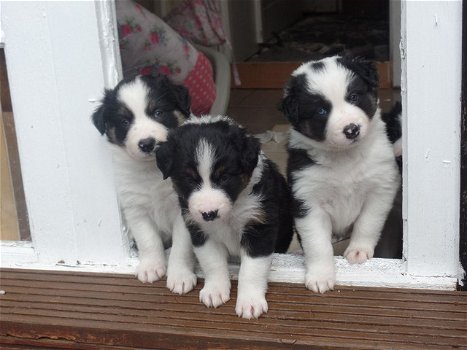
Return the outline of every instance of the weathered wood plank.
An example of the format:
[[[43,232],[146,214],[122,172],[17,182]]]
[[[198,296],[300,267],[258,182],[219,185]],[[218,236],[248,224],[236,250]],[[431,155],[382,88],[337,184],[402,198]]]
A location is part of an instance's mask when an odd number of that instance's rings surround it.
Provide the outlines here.
[[[222,348],[277,349],[291,346],[297,348],[412,349],[440,349],[461,348],[467,344],[467,294],[458,292],[444,292],[392,290],[369,288],[339,288],[324,295],[316,295],[297,285],[271,283],[268,294],[270,311],[258,320],[245,320],[235,316],[236,281],[232,284],[232,299],[225,305],[217,309],[209,309],[200,304],[198,297],[201,281],[194,291],[184,296],[173,295],[165,287],[165,280],[149,285],[140,284],[133,276],[18,270],[1,270],[0,287],[6,292],[1,296],[0,345],[4,348],[106,349],[111,348],[186,348],[191,349]]]

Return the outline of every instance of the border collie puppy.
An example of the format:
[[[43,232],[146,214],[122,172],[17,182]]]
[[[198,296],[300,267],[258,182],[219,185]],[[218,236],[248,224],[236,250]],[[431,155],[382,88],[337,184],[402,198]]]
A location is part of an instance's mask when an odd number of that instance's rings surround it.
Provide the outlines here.
[[[340,237],[350,234],[350,242],[344,254],[349,263],[362,263],[373,257],[375,247],[399,186],[400,180],[392,146],[386,134],[386,126],[381,117],[377,96],[378,76],[372,63],[361,59],[352,59],[336,56],[306,63],[293,72],[284,92],[281,108],[291,124],[288,146],[288,180],[292,191],[295,226],[299,235],[305,255],[306,267],[305,286],[315,292],[324,292],[335,287],[335,270],[331,240],[333,234]]]
[[[230,299],[230,283],[228,267],[228,256],[240,256],[241,262],[238,280],[238,292],[236,306],[237,315],[246,318],[257,318],[268,310],[265,294],[267,289],[267,280],[273,252],[285,253],[293,236],[293,219],[289,209],[290,196],[285,180],[279,173],[275,165],[261,153],[259,141],[226,117],[215,117],[205,116],[200,118],[191,118],[183,125],[170,133],[167,142],[162,144],[157,150],[157,163],[165,177],[170,177],[178,194],[183,216],[191,237],[195,253],[205,277],[204,287],[200,292],[200,301],[208,307],[218,307]]]
[[[107,90],[101,104],[92,116],[94,124],[101,134],[105,133],[113,149],[116,185],[120,203],[130,234],[134,239],[138,248],[140,261],[135,273],[141,282],[153,282],[163,277],[167,269],[165,260],[164,247],[172,242],[172,248],[169,260],[167,275],[167,287],[176,293],[186,293],[196,285],[196,277],[193,272],[194,258],[190,238],[181,216],[177,197],[169,180],[165,181],[155,162],[155,150],[161,142],[166,141],[169,130],[176,128],[190,114],[190,100],[187,90],[182,86],[173,85],[166,77],[136,76],[135,78],[122,80],[113,90]]]

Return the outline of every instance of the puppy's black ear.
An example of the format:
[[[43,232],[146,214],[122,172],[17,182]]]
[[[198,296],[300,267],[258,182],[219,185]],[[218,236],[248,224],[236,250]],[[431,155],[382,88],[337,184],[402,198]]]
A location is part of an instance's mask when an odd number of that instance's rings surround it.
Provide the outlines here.
[[[346,57],[341,58],[340,62],[346,67],[354,72],[362,79],[373,89],[378,88],[379,84],[379,80],[377,71],[374,62],[360,57],[353,58],[349,56],[344,56]]]
[[[161,143],[156,150],[156,160],[158,168],[160,169],[163,175],[163,179],[166,179],[171,176],[172,172],[175,146],[172,140]]]
[[[104,134],[106,130],[105,115],[105,107],[102,103],[95,111],[92,116],[92,119],[93,123],[97,129],[101,134],[102,135]]]
[[[260,151],[260,143],[258,139],[253,136],[247,135],[246,130],[235,126],[232,126],[230,130],[230,140],[235,146],[239,152],[240,156],[240,165],[243,170],[246,174],[250,174],[253,171],[257,164]]]
[[[260,151],[260,143],[258,139],[253,136],[247,136],[244,146],[244,154],[242,164],[245,170],[249,173],[253,171],[257,165]]]
[[[187,118],[190,116],[191,100],[189,93],[186,87],[182,85],[172,85],[172,91],[175,98],[177,102],[177,106],[181,113]]]
[[[107,127],[106,122],[105,113],[106,115],[106,100],[109,100],[112,93],[112,91],[110,90],[105,90],[105,95],[101,102],[101,105],[96,109],[91,118],[92,118],[93,123],[97,129],[101,134],[102,135],[107,131],[106,128]]]
[[[299,104],[294,94],[288,93],[282,100],[279,106],[279,110],[288,118],[291,123],[293,123],[298,120],[298,108]]]
[[[304,74],[301,74],[296,76],[292,76],[288,82],[284,90],[284,96],[279,107],[279,109],[287,118],[294,126],[298,122],[299,114],[299,97],[302,92],[305,88],[307,84],[307,80]]]

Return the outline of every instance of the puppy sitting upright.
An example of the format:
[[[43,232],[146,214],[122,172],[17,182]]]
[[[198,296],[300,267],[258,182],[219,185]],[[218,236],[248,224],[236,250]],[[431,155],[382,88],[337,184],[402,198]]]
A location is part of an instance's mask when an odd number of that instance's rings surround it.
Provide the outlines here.
[[[295,224],[300,237],[306,260],[305,284],[308,289],[322,293],[335,287],[335,270],[331,240],[332,235],[343,236],[351,233],[350,243],[343,254],[350,263],[362,263],[373,257],[374,249],[387,216],[392,206],[400,181],[392,147],[385,132],[385,125],[381,119],[377,96],[378,80],[376,70],[370,62],[360,59],[349,59],[336,56],[306,63],[295,70],[285,90],[281,108],[291,124],[288,147],[288,179],[292,190]]]
[[[285,180],[278,172],[275,165],[260,152],[259,141],[226,117],[206,117],[192,118],[183,125],[170,133],[167,142],[162,144],[157,150],[157,163],[165,177],[171,177],[175,188],[178,194],[182,212],[194,246],[194,250],[205,276],[205,284],[200,293],[200,301],[209,307],[218,307],[230,299],[230,282],[227,261],[229,255],[240,256],[241,262],[238,280],[238,293],[236,305],[236,314],[245,318],[259,317],[263,313],[267,312],[268,306],[265,297],[268,275],[273,251],[285,253],[292,238],[292,216],[288,209],[289,201],[289,194]]]
[[[101,105],[92,116],[93,122],[101,134],[105,133],[113,148],[115,176],[118,196],[130,233],[135,239],[139,252],[140,262],[135,273],[140,281],[151,283],[165,276],[166,266],[164,248],[172,238],[172,249],[169,259],[167,282],[168,288],[177,293],[185,293],[192,289],[197,282],[193,270],[192,246],[181,215],[177,197],[169,181],[164,181],[161,173],[155,163],[155,150],[161,142],[166,141],[168,132],[179,125],[190,113],[190,100],[187,90],[182,86],[175,86],[165,77],[138,76],[132,79],[124,79],[112,90],[107,90]]]

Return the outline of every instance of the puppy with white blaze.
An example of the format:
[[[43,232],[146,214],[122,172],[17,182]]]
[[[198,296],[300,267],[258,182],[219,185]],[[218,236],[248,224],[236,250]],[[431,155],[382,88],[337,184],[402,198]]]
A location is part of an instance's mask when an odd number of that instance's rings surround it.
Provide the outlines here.
[[[115,178],[119,200],[130,234],[135,240],[139,253],[139,264],[136,270],[136,275],[141,282],[153,282],[163,277],[167,273],[167,287],[174,292],[181,294],[190,291],[196,284],[196,277],[193,271],[194,257],[189,234],[184,224],[177,198],[170,181],[165,181],[155,162],[155,151],[161,142],[166,141],[169,130],[176,128],[190,113],[190,100],[187,90],[182,86],[173,85],[166,77],[136,76],[135,78],[122,80],[113,90],[107,90],[101,104],[92,116],[94,124],[101,134],[105,133],[113,151]],[[164,249],[169,245],[172,240],[172,247],[167,268]]]
[[[253,137],[227,117],[215,117],[206,116],[199,118],[192,118],[169,134],[168,140],[157,149],[157,163],[165,177],[170,177],[178,194],[182,212],[193,243],[195,253],[205,277],[205,284],[200,293],[200,301],[208,307],[218,307],[229,300],[231,286],[228,268],[228,256],[240,256],[241,262],[238,280],[238,290],[236,306],[237,315],[246,318],[257,318],[268,310],[266,299],[267,281],[273,252],[285,253],[290,243],[293,233],[292,227],[293,219],[289,210],[290,196],[285,180],[279,173],[275,165],[261,153],[259,141]]]
[[[322,293],[333,288],[335,283],[335,269],[333,256],[332,235],[339,237],[350,235],[350,243],[343,254],[350,264],[361,263],[373,257],[375,247],[399,186],[400,179],[391,144],[386,134],[386,126],[381,118],[377,95],[378,76],[372,63],[361,59],[352,59],[336,56],[306,63],[295,70],[285,88],[281,108],[291,124],[288,146],[288,181],[292,191],[294,221],[305,255],[305,284],[308,289]]]

